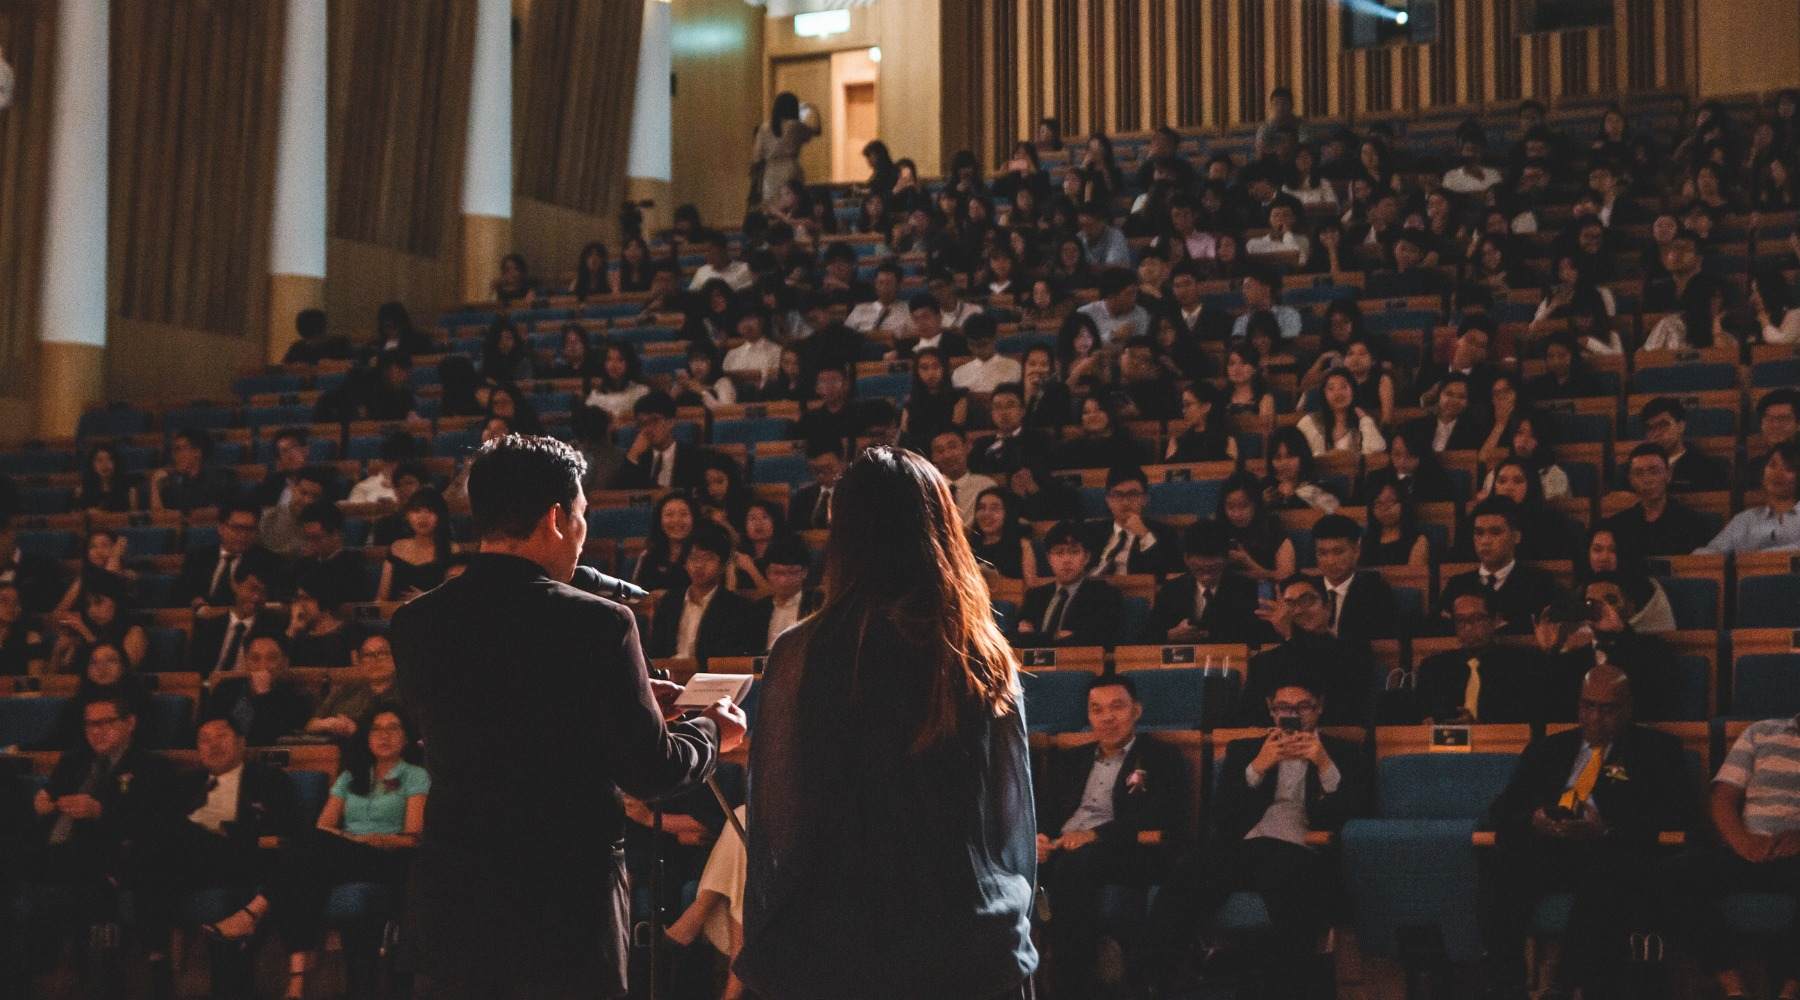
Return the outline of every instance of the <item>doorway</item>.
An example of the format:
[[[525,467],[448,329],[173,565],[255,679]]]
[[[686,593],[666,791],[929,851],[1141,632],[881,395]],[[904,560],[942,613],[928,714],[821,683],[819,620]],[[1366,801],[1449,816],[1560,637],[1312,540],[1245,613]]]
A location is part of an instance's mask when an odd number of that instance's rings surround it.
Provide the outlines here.
[[[799,162],[808,184],[822,183],[833,177],[831,143],[840,130],[833,118],[832,58],[828,55],[780,60],[774,63],[773,89],[765,106],[764,121],[775,95],[785,91],[794,93],[802,103],[810,104],[819,112],[821,134],[801,148]]]
[[[832,181],[843,183],[867,180],[868,170],[861,153],[867,143],[880,137],[877,97],[879,65],[868,49],[856,49],[832,54],[833,120],[838,126],[832,146]]]

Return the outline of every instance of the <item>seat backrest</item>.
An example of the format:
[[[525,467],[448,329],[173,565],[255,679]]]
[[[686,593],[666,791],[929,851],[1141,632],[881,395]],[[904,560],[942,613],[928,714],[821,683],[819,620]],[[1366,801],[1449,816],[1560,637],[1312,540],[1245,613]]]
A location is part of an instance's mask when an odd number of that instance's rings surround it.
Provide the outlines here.
[[[1800,714],[1800,653],[1781,653],[1745,654],[1737,657],[1733,670],[1730,716],[1737,718],[1765,718]]]
[[[0,699],[0,747],[14,746],[33,747],[44,745],[50,741],[67,699],[62,697],[39,697],[15,697]]]
[[[1781,575],[1747,577],[1739,581],[1737,620],[1737,626],[1747,628],[1778,627],[1783,628],[1800,627],[1800,575],[1787,574]]]
[[[1678,629],[1716,629],[1719,623],[1717,611],[1720,585],[1717,580],[1688,577],[1662,576],[1657,579],[1668,598]]]
[[[1426,753],[1389,756],[1378,761],[1378,797],[1380,817],[1390,819],[1477,819],[1483,816],[1509,780],[1518,759],[1516,755],[1499,753]]]
[[[302,824],[311,825],[323,809],[334,776],[321,771],[295,769],[287,771],[298,815]]]
[[[1025,698],[1025,718],[1031,732],[1048,733],[1076,732],[1087,726],[1086,690],[1094,675],[1086,671],[1049,670],[1021,673],[1021,683]]]

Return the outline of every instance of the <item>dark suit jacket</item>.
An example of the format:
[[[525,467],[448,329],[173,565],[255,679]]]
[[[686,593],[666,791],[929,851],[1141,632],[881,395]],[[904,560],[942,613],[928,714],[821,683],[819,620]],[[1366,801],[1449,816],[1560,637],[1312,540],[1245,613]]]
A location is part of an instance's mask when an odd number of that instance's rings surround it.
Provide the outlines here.
[[[1726,466],[1711,455],[1688,448],[1671,467],[1671,479],[1669,488],[1671,492],[1694,492],[1728,490],[1731,486]],[[1760,474],[1752,486],[1760,489]]]
[[[189,669],[206,677],[212,673],[229,637],[229,613],[203,618],[196,618],[188,649]],[[243,641],[246,647],[251,636],[263,633],[284,633],[287,622],[280,614],[264,609],[257,614]]]
[[[398,609],[391,626],[401,700],[419,728],[433,784],[421,846],[409,893],[417,917],[420,970],[439,979],[485,981],[496,967],[518,968],[549,982],[580,983],[600,997],[625,993],[629,902],[620,853],[625,820],[613,788],[650,800],[701,782],[712,773],[717,759],[716,725],[704,719],[666,726],[652,696],[631,610],[548,578],[535,562],[507,555],[478,554],[465,573]]]
[[[1323,725],[1368,725],[1372,711],[1372,696],[1376,681],[1374,664],[1367,645],[1324,634],[1310,634],[1296,630],[1292,639],[1252,656],[1248,664],[1244,685],[1237,702],[1237,725],[1266,726],[1271,724],[1266,702],[1277,688],[1279,679],[1295,671],[1317,675],[1324,688]]]
[[[1457,419],[1446,444],[1446,450],[1456,451],[1477,449],[1482,446],[1492,426],[1478,414],[1472,406]],[[1428,444],[1435,439],[1437,421],[1434,416],[1428,415],[1409,422],[1406,428],[1422,435]]]
[[[1113,820],[1095,830],[1101,845],[1136,849],[1139,832],[1162,831],[1163,846],[1146,850],[1143,861],[1149,865],[1181,836],[1189,786],[1184,758],[1177,749],[1140,731],[1127,752],[1112,791]],[[1098,755],[1098,743],[1052,753],[1046,777],[1038,784],[1037,830],[1054,840],[1078,808],[1086,791],[1086,784]],[[1131,775],[1141,771],[1143,776],[1134,782]]]
[[[221,555],[221,549],[216,545],[189,549],[185,555],[177,580],[175,598],[184,606],[196,598],[204,598],[209,605],[229,605],[233,599],[230,580],[221,578],[217,589],[210,589]],[[265,574],[270,574],[281,565],[281,558],[269,550],[254,546],[245,553],[240,565],[249,564]],[[271,591],[279,591],[281,581],[264,577]]]
[[[739,656],[762,652],[762,637],[751,633],[751,601],[721,585],[715,591],[701,619],[695,642],[695,655],[700,658],[715,656]],[[679,624],[686,598],[686,588],[674,588],[665,593],[656,606],[651,635],[646,647],[646,655],[653,659],[675,656]]]
[[[790,528],[795,531],[825,528],[829,526],[829,503],[819,505],[821,486],[815,482],[803,487],[793,494],[790,500],[787,515],[787,522]]]
[[[1428,657],[1416,667],[1416,721],[1430,718],[1446,724],[1460,713],[1469,677],[1468,659],[1477,658],[1482,672],[1476,717],[1483,723],[1539,723],[1544,719],[1546,674],[1543,658],[1533,651],[1492,644],[1480,650],[1452,650]]]
[[[266,695],[256,695],[250,690],[248,678],[238,677],[219,683],[207,700],[205,716],[226,716],[236,720],[251,746],[272,746],[283,737],[299,732],[313,715],[313,698],[303,689],[285,678],[277,681]]]
[[[1133,551],[1128,562],[1129,572],[1135,574],[1165,574],[1182,572],[1184,568],[1180,548],[1180,535],[1175,529],[1159,521],[1146,518],[1145,523],[1155,541],[1154,545],[1147,550],[1140,547]],[[1090,548],[1096,561],[1105,554],[1112,537],[1115,523],[1110,519],[1099,519],[1088,522],[1086,526]]]
[[[1025,426],[1017,435],[1003,439],[997,436],[982,446],[972,450],[969,461],[973,471],[991,475],[1008,475],[1022,467],[1041,468],[1048,459],[1053,444],[1045,431]]]
[[[1634,632],[1629,626],[1617,633],[1596,632],[1595,640],[1606,653],[1607,662],[1619,667],[1629,677],[1635,718],[1645,722],[1677,720],[1681,717],[1678,680],[1675,674],[1673,650],[1660,637]],[[1595,649],[1592,645],[1553,655],[1549,660],[1546,693],[1546,721],[1576,721],[1580,689],[1584,675],[1596,665]]]
[[[1253,580],[1227,571],[1222,577],[1199,621],[1191,623],[1206,632],[1206,642],[1259,643],[1275,641],[1269,627],[1254,615],[1258,605],[1257,585]],[[1186,619],[1191,619],[1198,582],[1190,573],[1168,580],[1158,591],[1153,607],[1148,641],[1161,644],[1168,641],[1168,631]]]
[[[764,643],[774,610],[773,596],[766,596],[753,602],[747,611],[746,626],[746,637],[757,653],[765,652]],[[822,601],[819,591],[809,588],[802,591],[799,617],[803,619],[818,609]]]
[[[671,487],[681,489],[696,489],[704,485],[705,454],[700,447],[677,441],[675,445],[674,468],[671,478]],[[654,457],[651,452],[646,451],[637,463],[628,461],[621,466],[618,481],[621,488],[632,489],[648,489],[656,487],[651,475]]]
[[[0,574],[11,569],[13,579],[20,591],[20,601],[27,615],[41,615],[51,611],[63,593],[63,579],[61,569],[56,560],[36,553],[21,553],[17,564],[10,566],[0,566]],[[10,557],[11,553],[6,553],[4,557]]]
[[[1691,830],[1695,825],[1699,807],[1685,769],[1682,745],[1675,736],[1632,724],[1608,750],[1591,798],[1608,830],[1608,842],[1646,846],[1654,844],[1658,833],[1665,830]],[[1507,787],[1491,807],[1488,822],[1502,840],[1522,841],[1533,836],[1530,817],[1537,809],[1554,807],[1568,784],[1584,739],[1577,728],[1533,741],[1525,750]]]
[[[1063,614],[1061,628],[1072,633],[1067,639],[1057,640],[1038,631],[1055,595],[1056,586],[1053,582],[1028,590],[1019,613],[1018,623],[1031,623],[1032,632],[1015,629],[1017,644],[1027,646],[1066,645],[1070,646],[1115,645],[1130,638],[1121,635],[1123,609],[1121,593],[1102,579],[1088,579],[1081,583]]]
[[[1208,342],[1222,343],[1228,340],[1235,320],[1231,314],[1209,304],[1203,306],[1195,321],[1191,324],[1184,319],[1180,305],[1172,300],[1163,316],[1176,329],[1178,337],[1185,336]]]
[[[1350,587],[1338,616],[1338,637],[1354,643],[1364,643],[1374,639],[1396,638],[1400,633],[1396,599],[1391,587],[1381,574],[1371,571],[1356,571],[1353,576]]]
[[[290,835],[309,825],[317,818],[299,816],[293,787],[285,770],[247,760],[240,775],[236,818],[225,823],[223,830],[227,840],[240,847],[255,848],[260,837]],[[179,815],[184,818],[202,806],[207,798],[206,786],[210,776],[205,770],[193,770],[181,774],[176,780],[173,793]]]
[[[176,816],[173,810],[176,800],[169,794],[176,771],[166,759],[134,745],[127,749],[111,772],[90,792],[102,805],[102,815],[96,819],[75,821],[66,848],[80,855],[103,872],[118,872],[133,857],[152,848],[169,829]],[[95,757],[85,742],[60,756],[45,787],[52,798],[79,793],[90,773]],[[38,817],[38,844],[44,845],[58,817]]]
[[[1227,747],[1209,812],[1217,843],[1221,848],[1239,842],[1261,819],[1273,802],[1279,780],[1274,770],[1265,773],[1257,788],[1249,787],[1245,771],[1260,751],[1265,738],[1251,737],[1232,741]],[[1360,747],[1348,742],[1321,734],[1321,742],[1341,775],[1336,792],[1325,793],[1316,770],[1309,766],[1306,799],[1307,826],[1310,831],[1338,832],[1346,821],[1365,812],[1371,800],[1370,774]]]
[[[1553,575],[1546,571],[1518,561],[1497,594],[1497,614],[1507,622],[1502,631],[1508,634],[1529,634],[1532,629],[1532,618],[1555,600],[1560,590]],[[1441,598],[1440,611],[1447,616],[1456,596],[1481,589],[1480,573],[1478,569],[1455,575],[1445,587]]]

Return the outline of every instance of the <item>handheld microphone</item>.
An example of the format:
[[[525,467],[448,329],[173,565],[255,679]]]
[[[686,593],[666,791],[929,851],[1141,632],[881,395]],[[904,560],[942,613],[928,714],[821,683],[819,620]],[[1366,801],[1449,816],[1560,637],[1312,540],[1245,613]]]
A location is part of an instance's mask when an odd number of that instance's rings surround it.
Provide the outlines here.
[[[578,565],[570,582],[573,586],[586,592],[624,603],[630,603],[643,600],[651,596],[648,591],[626,580],[608,575],[588,566]]]

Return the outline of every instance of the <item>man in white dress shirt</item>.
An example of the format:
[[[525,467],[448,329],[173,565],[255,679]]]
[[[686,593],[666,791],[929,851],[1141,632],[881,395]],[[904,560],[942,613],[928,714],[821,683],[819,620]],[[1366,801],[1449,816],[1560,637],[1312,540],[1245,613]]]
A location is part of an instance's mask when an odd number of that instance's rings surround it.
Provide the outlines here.
[[[966,433],[959,428],[951,427],[938,433],[931,441],[931,458],[933,463],[949,482],[965,527],[972,524],[977,500],[981,492],[998,485],[994,479],[969,471],[968,461],[969,451]]]

